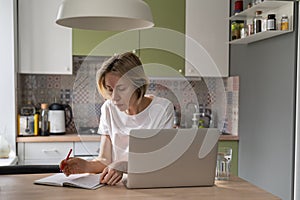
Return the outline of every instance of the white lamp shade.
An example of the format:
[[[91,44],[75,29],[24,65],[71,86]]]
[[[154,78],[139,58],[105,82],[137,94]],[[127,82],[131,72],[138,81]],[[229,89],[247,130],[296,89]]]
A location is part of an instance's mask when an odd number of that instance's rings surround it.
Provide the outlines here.
[[[64,0],[60,6],[58,12],[56,23],[60,25],[72,28],[95,30],[107,30],[118,31],[149,28],[154,26],[152,15],[151,11],[149,7],[144,1],[140,0]]]

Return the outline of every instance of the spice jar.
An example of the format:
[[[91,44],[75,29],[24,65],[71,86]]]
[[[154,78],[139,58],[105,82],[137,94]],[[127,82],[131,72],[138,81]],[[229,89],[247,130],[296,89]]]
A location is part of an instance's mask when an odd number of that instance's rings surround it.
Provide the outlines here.
[[[249,23],[251,24],[247,24],[248,34],[248,35],[252,35],[253,33],[253,24]]]
[[[281,30],[286,31],[284,30],[289,30],[289,20],[287,15],[282,15],[281,22]]]
[[[277,15],[273,14],[269,14],[267,20],[267,30],[276,30],[276,20],[275,16]]]
[[[239,12],[243,11],[243,0],[236,0],[235,3],[235,7],[234,11],[235,15],[237,13],[241,13]]]

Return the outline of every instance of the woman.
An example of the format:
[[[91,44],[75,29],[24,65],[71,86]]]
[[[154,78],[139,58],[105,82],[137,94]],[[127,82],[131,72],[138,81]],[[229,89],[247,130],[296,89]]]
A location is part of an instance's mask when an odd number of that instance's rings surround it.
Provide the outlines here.
[[[96,77],[98,89],[101,95],[107,99],[101,108],[101,115],[99,129],[99,134],[101,134],[100,150],[99,155],[94,161],[88,161],[78,158],[72,158],[61,161],[61,167],[66,175],[81,173],[102,173],[100,182],[110,185],[114,185],[122,179],[123,173],[127,171],[128,141],[128,136],[131,129],[153,129],[172,128],[173,124],[174,112],[173,104],[169,100],[158,97],[145,95],[149,82],[144,72],[142,64],[138,57],[134,53],[126,53],[114,56],[104,63],[97,73]]]

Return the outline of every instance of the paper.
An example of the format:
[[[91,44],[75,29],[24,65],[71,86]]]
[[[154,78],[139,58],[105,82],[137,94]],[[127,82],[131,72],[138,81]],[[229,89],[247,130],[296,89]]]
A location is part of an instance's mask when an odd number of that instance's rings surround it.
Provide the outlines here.
[[[49,185],[54,186],[62,186],[60,187],[66,186],[82,188],[87,189],[96,189],[100,187],[104,186],[104,184],[100,184],[100,175],[102,174],[74,174],[67,177],[66,175],[62,173],[58,173],[53,175],[37,180],[34,181],[35,184]]]

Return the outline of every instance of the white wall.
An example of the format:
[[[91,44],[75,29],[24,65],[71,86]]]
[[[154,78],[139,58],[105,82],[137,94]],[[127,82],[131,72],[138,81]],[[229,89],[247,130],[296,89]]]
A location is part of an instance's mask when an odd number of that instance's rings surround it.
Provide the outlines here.
[[[16,146],[15,142],[16,126],[16,104],[15,95],[16,87],[15,70],[16,66],[15,41],[15,34],[14,11],[16,4],[16,0],[0,0],[0,38],[0,96],[0,107],[1,105],[0,114],[0,134],[5,136],[10,144],[12,149],[15,150]]]

